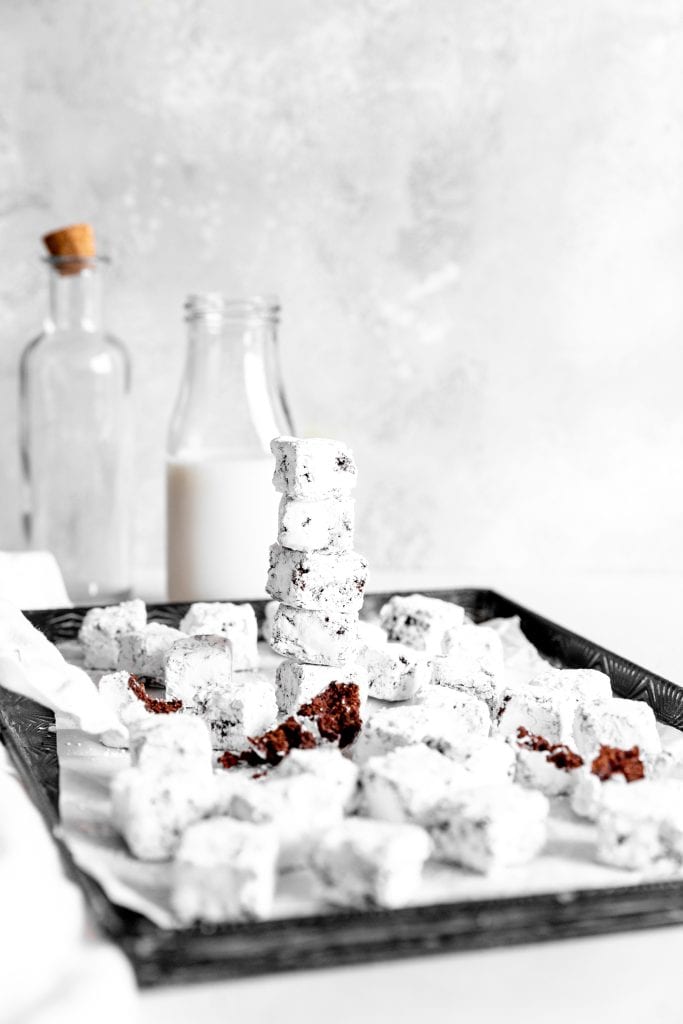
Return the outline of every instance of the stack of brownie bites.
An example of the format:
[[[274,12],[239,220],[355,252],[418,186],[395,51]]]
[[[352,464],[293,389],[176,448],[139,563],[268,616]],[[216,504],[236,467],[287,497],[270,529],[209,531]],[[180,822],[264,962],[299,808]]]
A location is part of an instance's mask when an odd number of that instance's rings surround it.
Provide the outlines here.
[[[274,486],[281,495],[277,543],[272,545],[266,590],[279,605],[273,618],[271,647],[285,659],[277,669],[276,685],[279,711],[289,713],[324,690],[332,682],[348,682],[366,690],[366,675],[355,664],[358,645],[358,620],[367,578],[367,563],[354,549],[354,500],[350,494],[356,483],[357,471],[353,457],[346,446],[333,440],[278,437],[270,444],[275,458]]]

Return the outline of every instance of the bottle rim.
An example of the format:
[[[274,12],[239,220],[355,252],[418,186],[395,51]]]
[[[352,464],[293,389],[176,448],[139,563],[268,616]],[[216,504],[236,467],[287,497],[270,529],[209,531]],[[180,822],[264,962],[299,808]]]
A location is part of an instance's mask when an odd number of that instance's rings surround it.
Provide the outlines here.
[[[239,299],[229,298],[219,292],[208,292],[204,293],[191,293],[186,300],[184,306],[186,322],[208,318],[229,321],[255,320],[278,323],[281,308],[278,298],[272,295],[258,295]]]

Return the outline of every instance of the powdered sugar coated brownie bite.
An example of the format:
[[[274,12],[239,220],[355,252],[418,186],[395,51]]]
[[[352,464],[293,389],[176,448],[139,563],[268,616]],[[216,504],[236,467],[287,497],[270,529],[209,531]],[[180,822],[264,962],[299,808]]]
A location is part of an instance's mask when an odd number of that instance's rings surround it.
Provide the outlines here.
[[[482,668],[495,677],[501,676],[504,669],[503,649],[502,642],[498,633],[485,625],[478,625],[465,621],[462,625],[450,630],[445,634],[442,646],[443,656],[455,663],[461,658],[465,664],[472,661],[479,664]]]
[[[185,709],[191,709],[205,702],[211,693],[224,690],[230,686],[232,679],[232,643],[223,635],[195,635],[181,638],[174,643],[164,656],[164,675],[167,698],[182,700]]]
[[[576,748],[584,759],[594,759],[602,745],[624,749],[638,746],[642,756],[653,759],[661,750],[661,741],[657,729],[655,716],[651,707],[643,702],[619,698],[587,702],[576,709],[573,726]]]
[[[462,627],[465,617],[462,607],[447,601],[419,594],[407,595],[395,595],[380,609],[380,624],[387,634],[389,640],[399,642],[434,655],[442,654],[443,645],[447,632]]]
[[[522,788],[513,783],[452,792],[437,805],[430,815],[429,832],[434,844],[436,858],[469,868],[480,873],[489,873],[505,867],[527,863],[539,853],[546,842],[549,805],[547,798],[539,792]]]
[[[101,608],[92,608],[87,611],[79,630],[78,638],[82,646],[86,666],[91,668],[114,669],[119,665],[119,639],[122,634],[142,631],[146,624],[147,613],[144,601],[137,599]]]
[[[364,818],[347,818],[321,836],[313,851],[311,865],[321,888],[322,895],[328,902],[343,906],[396,908],[409,903],[419,884],[423,867],[430,853],[430,842],[426,831],[415,825],[376,821]]]
[[[493,714],[501,705],[506,683],[504,673],[494,674],[479,660],[468,654],[456,657],[446,656],[437,656],[432,659],[431,682],[434,687],[446,688],[471,694],[485,701]]]
[[[111,783],[112,818],[114,825],[124,838],[132,854],[142,860],[164,860],[173,855],[187,826],[200,819],[212,810],[215,798],[212,772],[194,768],[181,771],[157,770],[153,771],[132,766],[116,775]]]
[[[274,651],[284,657],[310,664],[338,666],[354,661],[357,653],[358,643],[356,627],[357,619],[354,614],[318,612],[306,609],[294,608],[281,604],[277,610],[273,625],[271,645]]]
[[[579,771],[573,773],[570,800],[571,807],[576,815],[591,821],[596,821],[604,804],[615,787],[620,788],[627,783],[623,776],[618,775],[603,781],[593,774],[588,766],[584,765]]]
[[[308,773],[280,777],[278,769],[262,778],[243,779],[230,799],[227,811],[230,816],[259,825],[270,824],[277,834],[280,848],[279,865],[284,869],[302,866],[317,838],[341,820],[344,813],[344,794],[337,782]]]
[[[213,768],[213,757],[209,733],[205,723],[195,716],[179,713],[168,715],[154,715],[129,723],[131,764],[141,770],[148,770],[154,773],[186,771],[211,775]]]
[[[274,774],[275,778],[289,778],[297,775],[310,774],[332,788],[341,799],[343,810],[348,813],[355,805],[359,771],[355,764],[335,747],[328,745],[307,749],[292,749],[277,768]]]
[[[683,835],[683,783],[679,780],[644,781],[635,784],[611,788],[604,799],[598,816],[597,837],[597,855],[600,862],[631,870],[641,870],[649,867],[655,862],[669,857],[679,863],[683,848],[680,839]]]
[[[611,683],[608,675],[599,670],[591,669],[564,669],[547,666],[541,671],[534,674],[529,682],[529,686],[556,689],[574,696],[581,703],[588,701],[610,699],[612,695]]]
[[[163,680],[164,661],[165,655],[174,643],[184,636],[181,631],[159,623],[150,623],[139,631],[123,634],[119,638],[118,668],[136,675],[154,678],[159,680]]]
[[[597,820],[604,803],[615,788],[630,783],[639,782],[645,778],[645,769],[638,746],[626,750],[602,745],[597,756],[572,774],[571,806],[575,814],[593,821]]]
[[[209,688],[196,704],[194,711],[209,727],[212,745],[215,750],[241,749],[246,745],[248,737],[257,735],[272,727],[277,717],[277,709],[274,685],[270,678],[265,678],[255,674],[236,673],[226,688]]]
[[[573,694],[557,688],[544,688],[537,686],[525,686],[518,689],[505,689],[501,698],[501,704],[493,727],[500,735],[516,737],[519,727],[528,729],[532,733],[543,737],[550,743],[562,743],[574,747],[574,715],[577,705],[577,699]]]
[[[357,470],[352,451],[344,444],[335,440],[319,438],[304,439],[286,436],[272,439],[270,447],[275,459],[273,485],[276,490],[296,499],[315,499],[328,497],[332,495],[346,495],[356,484]]]
[[[466,788],[471,782],[471,777],[464,767],[425,745],[420,744],[400,747],[385,755],[371,758],[362,765],[360,773],[360,785],[359,808],[365,816],[387,821],[423,824],[434,806],[454,788]]]
[[[353,749],[353,758],[358,763],[362,763],[371,757],[388,753],[398,747],[422,743],[457,760],[459,748],[465,740],[475,736],[485,737],[489,734],[490,724],[488,709],[484,703],[469,695],[463,693],[458,708],[431,707],[418,704],[384,708],[376,712],[366,721]]]
[[[292,714],[301,704],[306,703],[323,691],[334,682],[354,683],[358,686],[362,701],[366,700],[368,695],[368,675],[366,669],[357,664],[349,664],[342,667],[338,666],[310,665],[289,660],[285,660],[278,665],[276,672],[276,694],[278,709],[282,714]]]
[[[189,826],[182,837],[175,856],[172,875],[171,905],[179,920],[186,925],[199,921],[214,923],[266,918],[272,910],[275,889],[278,843],[275,831],[267,826],[259,826],[226,817],[214,817]]]
[[[443,643],[443,654],[433,658],[431,680],[434,685],[458,689],[475,695],[486,701],[493,713],[500,705],[505,682],[502,642],[497,633],[485,626],[478,626],[466,622],[460,627],[447,633]]]
[[[431,664],[429,658],[425,653],[399,643],[384,643],[377,645],[362,645],[358,653],[358,663],[367,670],[369,695],[377,699],[394,702],[412,698],[429,682],[431,675]]]
[[[302,551],[285,548],[278,544],[273,544],[270,549],[270,559],[266,590],[271,597],[291,607],[307,608],[312,610],[347,613],[356,612],[361,608],[367,577],[367,561],[356,552]]]
[[[247,603],[239,604],[228,602],[198,602],[192,604],[181,621],[180,628],[184,633],[192,635],[204,635],[217,634],[225,637],[231,642],[234,672],[258,668],[259,663],[257,646],[258,630],[256,615],[251,605]]]
[[[300,551],[325,550],[332,552],[349,551],[353,546],[353,538],[355,511],[355,501],[348,496],[339,494],[332,497],[311,500],[290,497],[283,493],[279,507],[278,542],[284,547]]]
[[[486,785],[510,782],[514,778],[516,761],[515,753],[509,741],[499,736],[484,737],[475,735],[464,739],[449,756],[467,770],[471,785]]]

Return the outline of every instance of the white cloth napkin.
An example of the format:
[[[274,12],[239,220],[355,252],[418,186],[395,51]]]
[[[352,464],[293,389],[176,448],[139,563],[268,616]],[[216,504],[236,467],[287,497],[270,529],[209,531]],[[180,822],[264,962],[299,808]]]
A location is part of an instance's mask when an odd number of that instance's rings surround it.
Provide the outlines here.
[[[13,773],[4,748],[0,746],[0,1024],[79,1024],[92,1021],[136,1021],[138,1000],[132,969],[123,955],[113,946],[91,935],[80,891],[65,877],[55,847],[40,816]],[[121,731],[116,718],[102,701],[95,685],[85,672],[68,664],[54,645],[30,624],[14,602],[0,599],[0,685],[65,714],[93,736],[111,729]],[[52,577],[44,600],[34,586],[29,602],[25,577],[18,589],[18,600],[40,608],[64,603],[64,593],[59,597]],[[26,566],[32,562],[0,555],[0,571],[9,564]],[[2,580],[2,593],[7,593],[9,576]]]
[[[4,748],[0,745],[0,955],[0,1022],[10,1024],[36,1024],[43,1021],[53,1024],[79,1024],[88,1021],[134,1021],[137,996],[132,970],[124,956],[114,947],[88,933],[88,924],[82,897],[77,887],[65,878],[56,848],[39,813],[28,798],[10,765]]]
[[[14,552],[0,551],[0,599],[12,601],[17,607],[25,609],[34,609],[60,607],[70,607],[72,603],[69,598],[59,566],[53,554],[46,551],[30,551]]]
[[[95,685],[86,672],[79,668],[68,664],[58,649],[9,601],[0,600],[0,684],[6,688],[32,699],[56,712],[68,715],[78,727],[95,736],[111,730],[121,735],[121,727],[117,717],[101,698]]]

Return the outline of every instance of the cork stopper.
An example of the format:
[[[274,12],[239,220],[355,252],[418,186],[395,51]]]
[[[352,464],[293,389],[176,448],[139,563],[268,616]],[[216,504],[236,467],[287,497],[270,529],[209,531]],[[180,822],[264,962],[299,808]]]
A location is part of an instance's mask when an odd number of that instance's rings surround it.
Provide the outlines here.
[[[56,260],[56,268],[61,275],[68,275],[79,273],[96,254],[94,231],[91,225],[86,223],[79,223],[53,231],[43,237],[43,241],[50,254]]]

